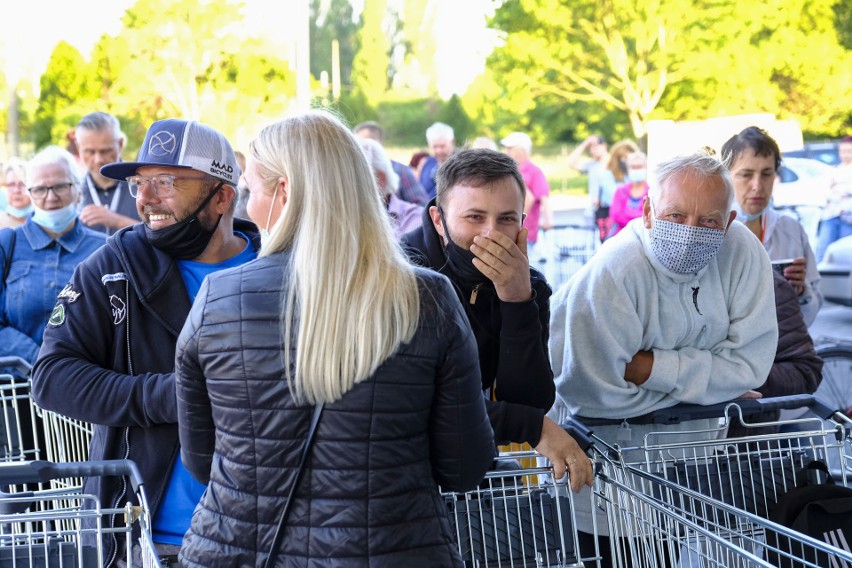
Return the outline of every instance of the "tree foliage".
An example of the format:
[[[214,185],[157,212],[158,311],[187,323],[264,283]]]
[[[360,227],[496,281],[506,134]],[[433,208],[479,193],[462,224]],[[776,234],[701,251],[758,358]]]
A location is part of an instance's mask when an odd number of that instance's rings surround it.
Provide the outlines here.
[[[363,94],[367,102],[372,106],[376,105],[384,96],[387,91],[390,56],[390,42],[387,34],[383,26],[387,13],[387,0],[373,0],[366,4],[361,16],[361,25],[358,34],[360,48],[354,58],[352,68],[352,89]]]
[[[628,120],[636,138],[644,134],[647,121],[656,118],[695,119],[728,114],[770,112],[781,118],[798,118],[804,130],[814,133],[836,133],[850,116],[845,101],[852,90],[850,52],[838,44],[833,7],[837,0],[769,0],[759,3],[745,3],[734,0],[695,0],[687,5],[677,0],[571,0],[520,0],[504,3],[497,11],[492,24],[505,33],[505,44],[490,57],[488,72],[496,78],[488,89],[491,96],[503,95],[493,107],[514,109],[518,114],[531,113],[540,106],[557,104],[566,109],[583,102],[621,113]],[[487,100],[470,102],[481,114],[490,106]]]

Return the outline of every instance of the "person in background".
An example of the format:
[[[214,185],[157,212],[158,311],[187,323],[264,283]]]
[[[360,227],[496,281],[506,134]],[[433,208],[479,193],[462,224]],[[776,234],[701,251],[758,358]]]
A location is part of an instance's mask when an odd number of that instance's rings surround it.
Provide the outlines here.
[[[43,334],[58,296],[64,293],[73,298],[74,294],[66,285],[76,266],[104,244],[106,239],[104,235],[87,228],[78,221],[78,205],[81,199],[80,182],[74,157],[59,146],[49,146],[34,156],[26,165],[26,172],[15,178],[17,184],[29,179],[29,190],[20,190],[16,187],[10,194],[10,203],[23,203],[19,193],[26,193],[30,196],[26,201],[34,211],[31,216],[25,215],[20,226],[0,230],[0,253],[4,278],[0,288],[0,356],[18,356],[33,365],[40,348]],[[6,167],[18,168],[18,160],[9,162]],[[20,373],[11,369],[2,369],[3,372]]]
[[[556,402],[548,415],[558,422],[570,417],[582,418],[630,419],[681,403],[712,404],[740,397],[759,398],[755,389],[766,381],[776,352],[778,338],[771,269],[766,253],[743,224],[734,222],[732,181],[726,167],[716,158],[703,153],[676,157],[658,165],[642,215],[605,243],[554,297],[550,347],[557,391]],[[690,432],[693,440],[715,437],[714,420],[686,420],[677,425],[631,424],[627,429],[618,424],[595,427],[595,434],[606,442],[628,448],[641,447],[648,432]],[[594,544],[593,514],[586,494],[574,500],[582,546],[587,553]],[[608,534],[606,519],[598,518],[599,536]],[[636,451],[624,451],[627,461],[639,459]]]
[[[498,148],[496,143],[491,138],[482,136],[474,139],[472,143],[470,144],[470,148],[477,149],[484,149],[497,150]]]
[[[530,161],[532,145],[532,141],[527,134],[520,132],[513,132],[500,141],[506,152],[516,163],[526,185],[523,226],[528,230],[527,241],[527,248],[528,258],[535,258],[533,251],[538,241],[538,234],[539,228],[547,230],[553,227],[553,217],[549,202],[550,190],[548,181],[541,169]]]
[[[430,153],[422,167],[420,181],[429,199],[435,198],[436,190],[436,178],[438,169],[455,151],[455,140],[453,128],[446,124],[437,121],[426,130],[426,137]]]
[[[409,162],[409,166],[414,173],[417,179],[419,179],[421,175],[423,167],[425,164],[426,160],[429,156],[429,153],[425,151],[418,151],[413,154]]]
[[[610,157],[606,140],[600,136],[589,136],[579,144],[575,148],[567,158],[567,164],[572,168],[587,175],[588,194],[594,215],[595,224],[598,228],[601,241],[603,241],[609,233],[610,204],[616,187],[615,180],[607,169],[607,165]],[[587,151],[589,158],[584,158]]]
[[[425,191],[411,167],[391,159],[390,161],[393,170],[399,179],[397,197],[404,201],[422,206],[425,206],[429,199]],[[371,139],[377,142],[384,148],[384,131],[378,123],[371,121],[367,121],[356,125],[353,131],[357,137]]]
[[[645,198],[648,194],[649,186],[647,182],[647,157],[642,151],[636,151],[627,155],[626,159],[627,169],[626,176],[627,182],[617,188],[612,198],[610,213],[611,224],[610,237],[616,234],[626,226],[630,221],[643,215],[643,207]]]
[[[764,384],[754,389],[764,397],[778,397],[802,394],[811,394],[815,392],[822,380],[823,361],[817,354],[799,305],[797,293],[783,276],[777,271],[773,271],[775,304],[778,329],[778,342],[775,356],[768,376]],[[727,434],[729,438],[751,435],[771,434],[780,430],[779,426],[750,427],[746,428],[739,419],[733,418],[730,422]],[[779,411],[771,411],[751,416],[747,419],[747,423],[777,422],[780,415]]]
[[[79,158],[86,167],[86,174],[83,181],[83,208],[80,214],[81,221],[89,227],[110,235],[122,228],[140,222],[135,201],[128,191],[127,183],[123,180],[112,180],[102,174],[101,169],[104,165],[121,160],[121,154],[127,139],[120,128],[119,121],[112,115],[102,112],[93,112],[83,117],[77,124],[74,138],[79,154]]]
[[[760,241],[772,261],[788,261],[785,266],[776,266],[797,293],[804,322],[809,326],[814,322],[823,304],[823,297],[819,288],[820,277],[815,256],[811,248],[807,234],[799,222],[792,217],[777,213],[772,207],[772,194],[778,169],[781,163],[781,154],[777,143],[762,129],[752,126],[743,130],[726,141],[721,150],[721,157],[728,166],[733,179],[737,220],[745,224]]]
[[[455,492],[473,489],[492,463],[494,444],[480,389],[475,340],[449,282],[437,273],[409,266],[377,197],[374,174],[353,134],[335,117],[317,109],[270,124],[250,143],[246,179],[250,189],[249,214],[268,235],[259,259],[247,265],[207,277],[180,337],[176,357],[177,391],[182,456],[193,476],[209,486],[197,508],[180,554],[180,565],[189,568],[217,566],[340,566],[463,567],[438,485]],[[294,481],[315,409],[322,409],[300,484]],[[274,537],[291,487],[294,491],[278,548]]]
[[[22,158],[12,157],[3,167],[3,188],[6,194],[7,202],[5,209],[0,216],[0,228],[13,228],[22,225],[34,208],[31,198],[26,185],[26,163]]]
[[[201,283],[208,274],[253,260],[261,244],[255,225],[233,217],[240,168],[229,142],[222,134],[193,120],[165,119],[153,123],[147,131],[137,161],[106,164],[100,172],[109,179],[125,179],[143,222],[118,231],[98,250],[78,265],[66,288],[58,295],[32,375],[32,394],[39,406],[95,425],[89,454],[92,460],[128,458],[136,462],[145,481],[152,522],[152,537],[159,554],[173,563],[204,486],[193,479],[180,460],[174,371],[176,342]],[[89,477],[83,491],[97,496],[101,504],[135,502],[134,490],[114,478]],[[107,564],[136,552],[124,550],[125,539],[107,538],[102,543]],[[103,517],[104,526],[121,525],[121,515]]]
[[[824,258],[827,247],[836,240],[852,235],[852,136],[845,136],[841,141],[838,147],[840,162],[828,180],[829,188],[829,194],[827,203],[823,209],[818,232],[816,256],[817,262],[821,262]]]
[[[246,164],[246,160],[244,154],[238,150],[234,152],[237,161],[243,173],[240,176],[237,188],[237,203],[235,209],[234,218],[248,219],[247,204],[249,197],[249,192],[244,179],[244,175]]]
[[[516,163],[506,154],[485,149],[465,149],[451,156],[438,172],[436,197],[425,211],[421,228],[404,236],[403,243],[413,263],[439,272],[449,279],[471,325],[477,342],[483,392],[497,444],[528,443],[553,463],[558,476],[569,467],[575,491],[593,479],[590,462],[574,439],[544,414],[553,404],[555,392],[547,346],[551,290],[542,274],[530,266],[526,248],[527,229],[522,224],[526,187]]]
[[[383,148],[379,142],[368,138],[359,138],[360,144],[375,175],[379,192],[391,221],[394,233],[397,239],[421,226],[423,207],[413,203],[406,202],[397,197],[397,189],[399,180]]]

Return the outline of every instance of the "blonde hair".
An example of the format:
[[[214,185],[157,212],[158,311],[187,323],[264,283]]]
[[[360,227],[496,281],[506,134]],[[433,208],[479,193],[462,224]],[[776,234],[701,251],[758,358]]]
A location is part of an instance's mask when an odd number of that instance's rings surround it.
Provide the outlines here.
[[[372,171],[357,140],[334,114],[321,110],[314,110],[267,125],[249,145],[250,154],[259,164],[264,187],[270,193],[280,177],[287,179],[287,202],[260,255],[264,256],[287,249],[292,253],[284,275],[290,282],[282,296],[282,326],[286,376],[296,401],[313,403],[337,401],[357,383],[369,378],[382,363],[414,335],[419,318],[420,300],[414,270],[395,238]],[[294,372],[286,358],[295,350]]]
[[[610,155],[607,167],[612,173],[616,181],[620,182],[625,180],[625,175],[620,166],[621,160],[625,159],[631,153],[640,151],[637,144],[631,140],[623,140],[613,145],[610,151]]]

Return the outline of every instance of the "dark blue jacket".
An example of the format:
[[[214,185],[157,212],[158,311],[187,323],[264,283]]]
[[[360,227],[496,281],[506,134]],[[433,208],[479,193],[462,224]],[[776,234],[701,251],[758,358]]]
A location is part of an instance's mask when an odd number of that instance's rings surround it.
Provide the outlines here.
[[[104,246],[77,267],[68,285],[74,293],[58,299],[62,314],[61,319],[55,311],[44,333],[43,343],[33,371],[33,396],[39,406],[78,419],[96,424],[90,450],[90,460],[128,458],[137,462],[145,484],[152,515],[156,513],[179,451],[174,371],[175,343],[192,306],[176,261],[148,243],[142,223],[121,230],[109,238]],[[134,500],[132,489],[113,478],[95,478],[87,481],[86,490],[98,495],[103,506],[112,507],[117,501]],[[235,218],[234,229],[248,235],[259,250],[259,234],[254,224]],[[106,542],[108,559],[114,543]]]
[[[495,384],[496,401],[488,401],[487,408],[496,439],[499,444],[528,442],[535,447],[539,442],[545,412],[550,409],[555,399],[555,388],[548,350],[549,328],[549,300],[552,292],[543,275],[535,269],[529,269],[533,296],[526,302],[507,303],[500,300],[492,283],[483,276],[483,283],[477,287],[477,294],[472,297],[472,288],[460,280],[447,265],[444,247],[429,215],[429,207],[435,204],[434,198],[424,210],[422,226],[404,236],[402,243],[413,263],[435,270],[448,277],[467,315],[477,342],[483,390],[490,391]]]

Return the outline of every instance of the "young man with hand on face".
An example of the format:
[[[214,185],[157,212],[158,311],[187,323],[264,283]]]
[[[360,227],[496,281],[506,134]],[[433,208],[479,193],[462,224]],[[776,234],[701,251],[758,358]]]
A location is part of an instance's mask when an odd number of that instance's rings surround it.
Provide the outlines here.
[[[422,227],[406,235],[403,240],[413,261],[436,270],[449,278],[466,313],[477,341],[484,395],[489,399],[486,405],[498,444],[527,442],[552,462],[559,477],[567,467],[575,490],[593,480],[590,462],[572,437],[544,415],[554,401],[555,391],[548,353],[550,287],[539,272],[530,268],[527,256],[527,229],[522,227],[525,190],[522,176],[512,158],[502,153],[486,149],[470,149],[453,154],[438,171],[436,196],[424,212]]]

